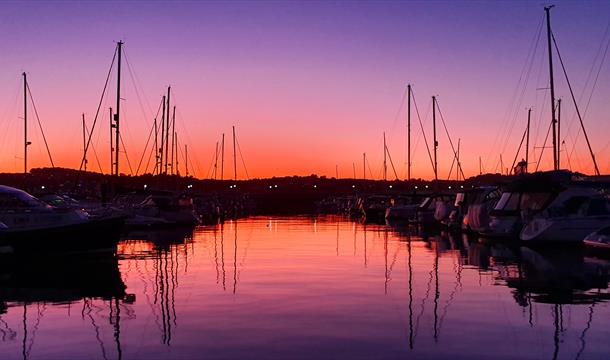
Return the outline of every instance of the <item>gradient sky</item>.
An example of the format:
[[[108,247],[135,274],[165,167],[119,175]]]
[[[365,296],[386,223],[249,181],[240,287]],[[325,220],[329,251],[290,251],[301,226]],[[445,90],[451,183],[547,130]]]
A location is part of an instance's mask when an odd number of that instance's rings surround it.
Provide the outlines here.
[[[25,70],[56,166],[78,168],[82,154],[81,113],[91,125],[117,40],[125,41],[125,53],[136,82],[124,63],[122,130],[133,172],[138,163],[158,105],[168,85],[172,85],[177,113],[177,129],[181,144],[187,142],[196,177],[209,176],[215,145],[224,131],[230,142],[231,125],[235,125],[249,177],[319,174],[334,177],[337,164],[340,177],[353,177],[352,164],[356,164],[357,176],[362,177],[362,153],[366,151],[374,177],[381,177],[384,132],[400,179],[406,176],[406,113],[403,99],[407,82],[411,83],[429,142],[431,136],[431,95],[436,95],[454,144],[461,138],[461,156],[466,177],[478,174],[481,155],[485,172],[497,170],[501,152],[505,166],[510,166],[526,123],[527,107],[533,107],[532,143],[541,147],[550,120],[545,32],[540,38],[529,75],[520,77],[545,12],[539,1],[491,2],[197,2],[44,2],[3,2],[0,15],[0,171],[22,171],[23,143],[21,73]],[[610,1],[569,2],[556,0],[551,22],[582,112],[586,106],[602,58],[595,55],[607,45],[610,20]],[[602,173],[610,173],[610,60],[605,58],[584,121]],[[582,134],[577,135],[578,125],[559,63],[555,58],[557,96],[563,98],[562,127],[567,150],[562,153],[562,167],[592,173],[592,166]],[[108,108],[116,103],[113,77],[93,141],[104,171],[109,171]],[[413,111],[413,177],[429,178],[433,175],[416,116]],[[30,107],[30,166],[37,167],[50,165]],[[439,122],[439,179],[447,177],[453,153]],[[227,142],[225,177],[233,177],[231,148]],[[539,169],[551,168],[551,154],[547,150]],[[93,157],[89,156],[89,169],[99,170]],[[124,156],[120,171],[130,173]],[[245,178],[244,168],[239,164],[238,178]]]

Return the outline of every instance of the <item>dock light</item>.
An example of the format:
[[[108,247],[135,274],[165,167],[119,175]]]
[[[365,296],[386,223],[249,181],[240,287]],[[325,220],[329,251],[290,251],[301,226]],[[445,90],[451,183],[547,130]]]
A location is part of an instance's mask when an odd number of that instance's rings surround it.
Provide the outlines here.
[[[44,190],[45,188],[44,184],[42,187],[41,185],[41,189]]]
[[[413,187],[416,189],[418,189],[418,186]]]
[[[391,190],[393,186],[391,185],[389,185],[389,187]]]
[[[451,189],[451,186],[448,186],[448,189]]]
[[[462,190],[464,188],[462,184],[460,187]]]
[[[428,189],[428,185],[425,185],[425,188]]]
[[[314,188],[317,188],[317,185],[313,185]]]
[[[190,184],[186,186],[188,187],[186,188],[190,189],[194,186],[191,184]]]
[[[144,184],[143,188],[144,186],[144,189],[147,189],[147,184]]]
[[[273,186],[276,188],[279,186],[277,184]]]
[[[352,185],[352,188],[355,188],[355,185]]]
[[[274,187],[271,185],[269,185],[269,189],[272,189]]]

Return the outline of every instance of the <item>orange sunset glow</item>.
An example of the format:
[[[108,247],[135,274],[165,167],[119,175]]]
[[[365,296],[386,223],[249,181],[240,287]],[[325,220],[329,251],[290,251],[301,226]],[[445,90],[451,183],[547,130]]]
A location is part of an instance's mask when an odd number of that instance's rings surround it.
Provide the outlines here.
[[[550,118],[548,82],[544,36],[538,39],[543,18],[536,3],[499,3],[488,6],[449,3],[434,11],[425,3],[391,3],[378,7],[366,2],[347,7],[320,3],[297,6],[261,3],[214,4],[180,3],[161,11],[151,4],[116,3],[79,7],[58,7],[37,3],[12,3],[1,10],[3,39],[0,45],[11,52],[3,55],[0,94],[2,109],[0,121],[0,172],[23,171],[23,89],[21,73],[26,71],[33,100],[29,105],[29,168],[51,166],[33,107],[38,112],[55,166],[78,169],[83,152],[82,113],[91,128],[118,39],[125,42],[121,91],[122,146],[119,172],[126,174],[153,172],[153,165],[146,166],[152,144],[144,151],[161,98],[171,84],[173,93],[171,106],[176,106],[176,131],[183,165],[186,144],[194,177],[210,178],[216,143],[225,133],[225,177],[234,178],[231,126],[236,126],[238,146],[238,179],[313,174],[346,177],[363,176],[362,153],[368,153],[367,177],[382,178],[383,132],[399,179],[407,177],[406,84],[412,84],[415,104],[412,109],[412,177],[429,179],[434,176],[420,127],[425,131],[428,142],[432,142],[431,95],[435,95],[454,148],[460,140],[461,163],[466,177],[483,172],[500,172],[500,155],[505,169],[511,165],[526,124],[528,108],[532,108],[532,155],[541,170],[552,169],[551,150],[541,154]],[[603,52],[606,39],[605,20],[596,6],[567,3],[554,12],[554,27],[591,143],[602,173],[610,172],[610,124],[607,120],[610,68]],[[561,167],[592,174],[593,166],[566,83],[556,60],[556,96],[562,99]],[[110,172],[109,109],[116,104],[116,63],[95,126],[87,170]],[[447,178],[454,154],[441,122],[437,125],[439,178]],[[30,16],[15,24],[15,14],[20,12],[45,13],[43,21]],[[500,11],[505,12],[501,19],[489,16]],[[439,24],[430,29],[429,20]],[[57,22],[60,11],[65,21]]]

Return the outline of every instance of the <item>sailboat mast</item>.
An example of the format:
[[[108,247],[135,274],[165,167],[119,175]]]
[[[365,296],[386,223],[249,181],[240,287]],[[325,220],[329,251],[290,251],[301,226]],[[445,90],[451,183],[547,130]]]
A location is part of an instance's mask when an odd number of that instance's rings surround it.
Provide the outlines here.
[[[27,174],[28,170],[27,165],[27,148],[29,144],[28,140],[27,139],[27,76],[25,72],[22,73],[24,84],[24,174]]]
[[[174,150],[176,145],[175,130],[175,115],[176,107],[174,104],[173,108],[172,119],[172,135],[171,158],[170,162],[171,172],[172,175],[176,173],[175,169],[175,165],[174,163],[176,162],[175,158],[175,154]]]
[[[118,47],[117,79],[117,89],[116,108],[116,112],[114,116],[115,126],[115,164],[115,168],[114,175],[117,176],[119,175],[119,158],[120,144],[119,146],[120,138],[120,129],[119,125],[120,113],[120,99],[121,67],[122,48],[123,42],[119,41],[117,45]]]
[[[553,140],[553,156],[554,164],[553,166],[554,170],[558,170],[558,160],[557,156],[558,152],[557,141],[556,119],[555,108],[555,94],[554,83],[553,68],[552,49],[551,42],[552,34],[551,36],[550,13],[550,9],[554,6],[549,6],[544,8],[546,13],[547,33],[548,52],[549,64],[549,68],[551,100],[551,108]]]
[[[177,134],[178,133],[174,132],[175,154],[175,174],[179,176],[179,166],[178,147],[178,139]],[[172,170],[174,169],[173,167]],[[175,107],[174,108],[175,110]]]
[[[460,155],[460,145],[461,139],[459,138],[458,140],[456,158],[456,180],[459,181],[459,180],[460,172],[459,174],[460,166],[460,159],[459,161]]]
[[[154,142],[155,150],[155,168],[154,173],[157,174],[158,174],[159,156],[158,140],[157,127],[157,119],[155,116],[154,121],[154,126],[155,138]]]
[[[163,95],[162,100],[162,114],[161,131],[162,129],[161,138],[161,145],[159,149],[159,174],[163,173],[164,150],[165,146],[164,142],[165,136],[166,111],[166,97],[167,96]]]
[[[409,83],[407,87],[408,92],[407,115],[407,158],[408,156],[407,163],[407,180],[410,181],[411,179],[411,86]]]
[[[366,153],[363,153],[363,180],[366,180]]]
[[[83,153],[84,163],[84,170],[86,173],[87,169],[86,149],[86,136],[85,119],[85,115],[83,112],[82,117],[82,122],[83,142],[83,149],[84,155]]]
[[[560,156],[560,148],[561,140],[560,136],[561,122],[561,97],[557,102],[557,147],[556,149],[557,153],[556,158],[557,156],[557,169],[561,169]]]
[[[526,146],[525,160],[526,164],[526,172],[527,172],[529,161],[529,149],[530,131],[530,127],[531,113],[532,109],[530,108],[528,111],[527,129]]]
[[[438,180],[438,171],[437,156],[437,152],[438,144],[436,134],[436,97],[432,95],[432,103],[433,125],[433,130],[434,152],[434,172],[435,180]]]
[[[218,159],[219,147],[219,143],[217,140],[215,148],[215,154],[214,169],[214,173],[213,177],[215,181],[216,180],[218,176]]]
[[[185,149],[185,168],[187,178],[189,176],[188,163],[188,148],[186,144],[184,145]]]
[[[383,134],[384,158],[383,165],[383,180],[386,181],[387,179],[387,153],[386,140],[385,131]]]
[[[164,174],[167,174],[168,167],[169,141],[170,118],[170,100],[171,88],[172,87],[168,86],[167,99],[166,98],[167,103],[166,110],[167,111],[166,118],[165,140],[165,157],[164,170]]]
[[[225,141],[225,135],[223,132],[222,136],[221,147],[221,173],[220,177],[222,181],[224,178],[224,153],[225,145],[224,147]]]
[[[109,107],[109,116],[110,124],[109,122],[110,128],[109,126],[110,134],[109,132],[110,138],[109,136],[110,142],[110,172],[111,176],[113,174],[114,164],[113,157],[114,157],[113,136],[113,129],[115,125],[114,126],[113,119],[113,111],[112,107]]]
[[[504,166],[502,156],[502,154],[500,154],[500,174],[502,175],[504,170]]]
[[[233,150],[234,168],[234,180],[237,180],[237,176],[236,155],[236,143],[235,130],[235,126],[232,126],[233,144]]]

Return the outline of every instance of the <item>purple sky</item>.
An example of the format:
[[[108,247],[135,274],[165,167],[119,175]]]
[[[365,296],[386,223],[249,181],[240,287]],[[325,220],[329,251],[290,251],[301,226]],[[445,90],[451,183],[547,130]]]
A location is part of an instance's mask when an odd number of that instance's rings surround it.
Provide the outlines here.
[[[160,98],[169,84],[174,88],[178,117],[177,134],[189,145],[197,177],[208,176],[216,141],[235,124],[249,176],[308,174],[333,175],[338,164],[341,177],[352,176],[352,162],[360,177],[362,153],[367,152],[374,177],[381,176],[382,132],[387,131],[390,150],[400,178],[406,174],[405,107],[400,105],[407,82],[413,84],[416,99],[429,140],[431,136],[430,95],[436,95],[454,143],[461,139],[463,167],[467,176],[478,174],[478,156],[482,157],[485,170],[494,171],[501,152],[506,166],[510,166],[526,123],[526,108],[533,107],[532,143],[541,147],[548,127],[550,100],[545,96],[548,79],[545,35],[543,31],[525,88],[520,85],[520,75],[544,14],[542,4],[534,1],[478,2],[151,2],[5,2],[0,8],[0,107],[0,171],[21,171],[22,151],[21,99],[19,95],[20,73],[27,70],[33,95],[57,166],[78,167],[81,145],[80,117],[83,111],[91,124],[117,39],[125,40],[125,54],[136,79],[136,87],[128,69],[124,73],[124,139],[132,166],[139,161]],[[582,112],[586,106],[599,64],[594,65],[597,52],[607,44],[610,19],[610,1],[571,2],[557,1],[552,13],[553,28]],[[610,60],[605,59],[584,120],[602,172],[610,172],[609,112]],[[557,95],[563,99],[562,119],[567,151],[561,166],[591,173],[592,169],[582,134],[576,138],[577,126],[569,95],[556,58]],[[413,112],[413,177],[430,178],[432,172],[416,118]],[[48,162],[34,118],[30,117],[31,166],[47,166]],[[105,172],[108,167],[107,111],[93,141]],[[439,177],[446,178],[451,162],[451,149],[439,124]],[[551,167],[549,151],[541,160],[540,169]],[[115,99],[112,91],[103,107],[113,106]],[[514,94],[522,95],[522,101],[513,101]],[[90,169],[98,169],[90,158]],[[246,177],[241,166],[238,177]]]

